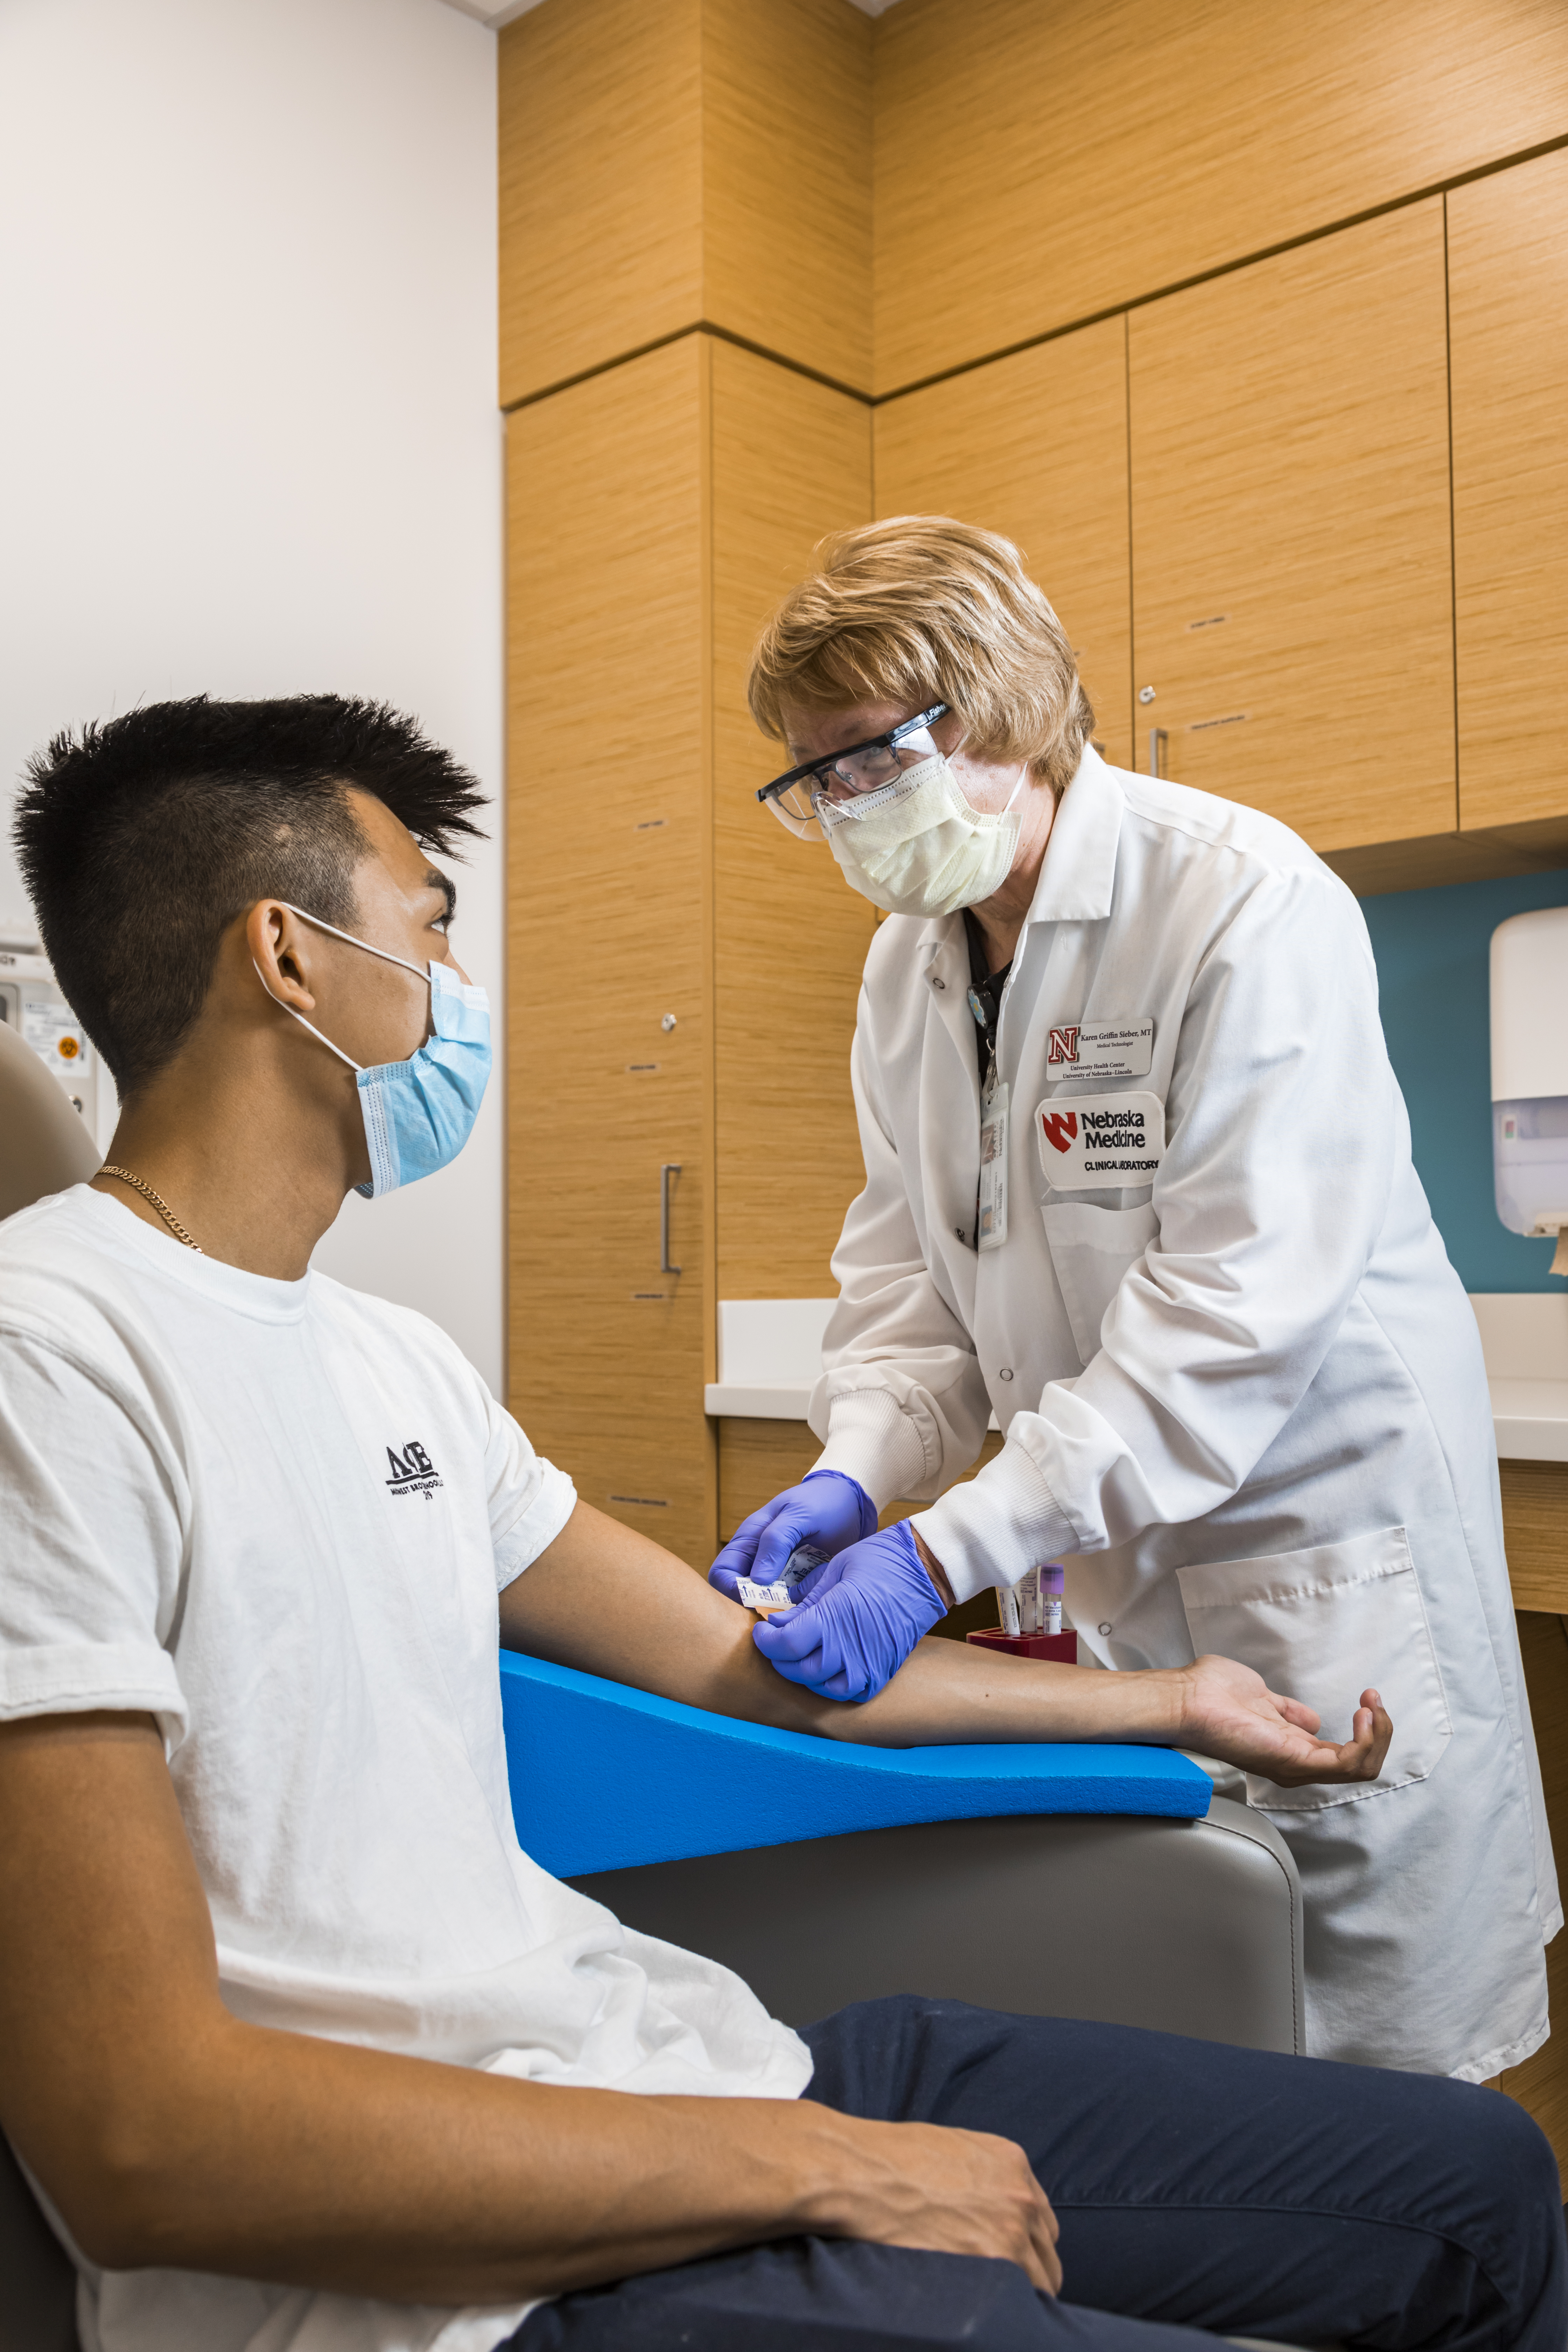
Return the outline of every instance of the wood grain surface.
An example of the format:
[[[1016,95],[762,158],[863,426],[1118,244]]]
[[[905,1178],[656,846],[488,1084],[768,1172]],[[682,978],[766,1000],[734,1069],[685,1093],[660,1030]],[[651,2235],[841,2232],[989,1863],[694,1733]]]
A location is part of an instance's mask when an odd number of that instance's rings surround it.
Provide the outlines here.
[[[1213,0],[1199,9],[1137,0],[901,0],[875,24],[877,391],[886,393],[1145,297],[1558,138],[1568,126],[1568,12],[1555,0],[1326,0],[1295,9],[1266,0]]]
[[[500,404],[504,406],[690,325],[700,316],[703,280],[702,97],[702,0],[667,0],[651,10],[639,0],[543,0],[499,35]]]
[[[1473,830],[1450,829],[1440,834],[1320,852],[1358,896],[1364,896],[1551,870],[1568,865],[1568,816]]]
[[[1097,717],[1097,734],[1112,763],[1126,766],[1131,755],[1131,610],[1125,320],[1118,317],[877,407],[874,431],[876,511],[882,516],[914,512],[945,514],[1005,534],[1017,543],[1068,631]]]
[[[1500,1466],[1506,1552],[1516,1610],[1568,1613],[1568,1464],[1504,1460]]]
[[[1552,1839],[1561,1870],[1568,1854],[1568,1637],[1560,1613],[1521,1613],[1517,1621]],[[1544,2131],[1556,2156],[1564,2198],[1568,2200],[1568,2032],[1562,2030],[1568,2016],[1568,1935],[1561,1932],[1546,1948],[1549,2005],[1556,2031],[1529,2060],[1497,2077],[1497,2086],[1521,2104]]]
[[[871,202],[872,198],[871,20],[848,0],[702,0],[703,319],[844,385],[869,394],[872,370]]]
[[[1563,758],[1563,678],[1568,661],[1568,152],[1560,151],[1451,193],[1447,202],[1453,420],[1454,511],[1461,824],[1468,827],[1557,817],[1568,811],[1568,761]]]
[[[701,1393],[711,1307],[703,1281],[710,1035],[706,907],[705,346],[693,337],[518,412],[509,422],[509,1187],[510,1403],[537,1446],[573,1475],[585,1498],[704,1566],[711,1554],[717,1475]],[[682,1276],[659,1273],[659,1171],[676,1161],[671,1255]]]
[[[651,9],[634,0],[546,0],[500,33],[500,400],[506,407],[705,320],[859,391],[869,392],[871,367],[871,23],[849,0],[668,0]]]
[[[825,1297],[836,1291],[828,1265],[848,1204],[865,1181],[847,1067],[862,966],[874,932],[871,907],[847,886],[825,845],[797,841],[753,798],[756,789],[789,763],[787,751],[761,735],[746,704],[745,681],[756,633],[776,602],[808,567],[814,543],[826,532],[867,520],[870,504],[870,413],[864,404],[721,341],[713,345],[712,464],[716,1109],[717,1297],[732,1298]]]
[[[1456,826],[1442,200],[1436,198],[1179,294],[1131,314],[1130,341],[1135,687],[1158,698],[1138,710],[1140,727],[1167,730],[1166,775],[1269,811],[1324,851],[1430,835]]]

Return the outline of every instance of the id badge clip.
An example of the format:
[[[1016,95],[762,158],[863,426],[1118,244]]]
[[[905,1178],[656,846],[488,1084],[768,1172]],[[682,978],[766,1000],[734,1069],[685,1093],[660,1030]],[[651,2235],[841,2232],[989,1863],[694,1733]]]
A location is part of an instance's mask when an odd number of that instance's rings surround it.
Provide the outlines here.
[[[994,1084],[984,1099],[981,1131],[980,1172],[976,1225],[977,1248],[983,1253],[1001,1247],[1007,1238],[1007,1144],[1010,1087],[1005,1082]]]

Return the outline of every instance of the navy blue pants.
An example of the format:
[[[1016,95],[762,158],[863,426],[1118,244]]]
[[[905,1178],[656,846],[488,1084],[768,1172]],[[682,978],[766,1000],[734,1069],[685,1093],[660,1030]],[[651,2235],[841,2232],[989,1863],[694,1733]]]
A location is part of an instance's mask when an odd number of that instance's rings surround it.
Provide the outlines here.
[[[991,2013],[961,2003],[902,1997],[853,2006],[805,2031],[816,2064],[807,2095],[850,2115],[981,2128],[1023,2146],[1060,2221],[1061,2300],[1042,2295],[1011,2263],[808,2237],[743,2249],[571,2294],[532,2315],[509,2341],[521,2352],[894,2352],[894,2347],[963,2347],[970,2352],[1199,2352],[1186,2329],[1269,2336],[1304,2347],[1337,2339],[1389,2352],[1426,2346],[1450,2352],[1563,2352],[1568,2339],[1568,2254],[1555,2162],[1542,2133],[1521,2109],[1500,2094],[1440,2079],[1250,2052],[1127,2028]]]

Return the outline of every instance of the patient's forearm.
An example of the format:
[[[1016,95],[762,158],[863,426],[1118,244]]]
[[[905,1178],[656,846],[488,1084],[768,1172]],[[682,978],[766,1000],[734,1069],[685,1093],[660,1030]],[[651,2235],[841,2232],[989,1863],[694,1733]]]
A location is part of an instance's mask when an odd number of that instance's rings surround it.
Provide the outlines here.
[[[161,2088],[145,2082],[132,2142],[108,2157],[81,2136],[56,2193],[90,2255],[113,2268],[167,2264],[419,2303],[499,2304],[561,2292],[771,2236],[843,2228],[859,2161],[855,2126],[811,2103],[640,2096],[522,2082],[225,2021],[169,2053]]]

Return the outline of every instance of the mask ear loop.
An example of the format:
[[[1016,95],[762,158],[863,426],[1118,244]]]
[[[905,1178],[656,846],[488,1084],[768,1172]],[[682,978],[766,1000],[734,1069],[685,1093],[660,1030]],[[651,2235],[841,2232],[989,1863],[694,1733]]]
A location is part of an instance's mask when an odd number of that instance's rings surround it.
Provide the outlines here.
[[[422,969],[406,960],[380,950],[341,929],[310,914],[291,902],[279,901],[302,920],[365,951],[410,971],[434,989],[429,968]],[[253,957],[253,966],[265,991],[272,1001],[293,1018],[358,1076],[369,1066],[361,1066],[336,1045],[294,1008],[283,1003],[269,988],[258,964]]]
[[[1032,763],[1026,760],[1023,764],[1018,781],[1003,810],[1000,814],[1005,815],[1011,811],[1020,793],[1030,779],[1032,772]]]
[[[422,967],[385,950],[381,950],[352,934],[312,915],[290,902],[279,901],[308,923],[384,961],[396,964],[428,983],[429,966]]]
[[[253,957],[253,966],[265,992],[271,1001],[297,1022],[358,1076],[367,1066],[357,1064],[294,1008],[284,1003],[270,989],[259,966]]]

